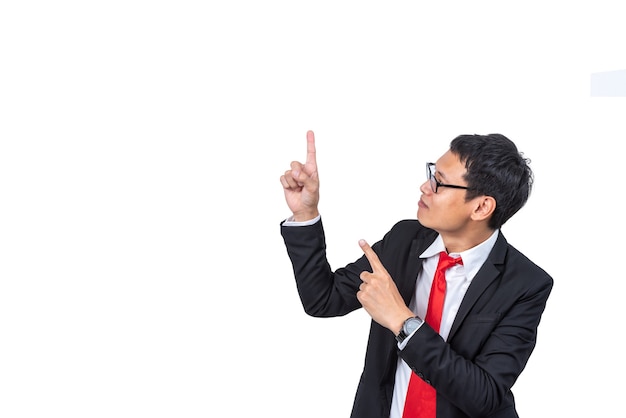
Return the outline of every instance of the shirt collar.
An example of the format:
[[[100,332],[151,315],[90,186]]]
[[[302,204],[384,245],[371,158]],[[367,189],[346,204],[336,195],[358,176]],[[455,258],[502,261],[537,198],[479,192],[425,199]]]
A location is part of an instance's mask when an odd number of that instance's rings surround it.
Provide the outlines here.
[[[463,265],[465,269],[466,276],[471,279],[475,275],[486,260],[496,241],[499,233],[499,229],[496,229],[488,239],[477,245],[467,250],[457,253],[450,253],[450,257],[461,257],[463,261]],[[434,241],[420,256],[420,258],[425,259],[436,256],[441,252],[447,252],[441,235],[438,235]]]

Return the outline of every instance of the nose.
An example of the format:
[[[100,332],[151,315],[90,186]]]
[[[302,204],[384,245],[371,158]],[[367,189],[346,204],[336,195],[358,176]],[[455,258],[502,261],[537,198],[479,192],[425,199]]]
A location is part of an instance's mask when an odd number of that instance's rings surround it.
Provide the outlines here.
[[[422,193],[423,194],[432,194],[433,192],[432,188],[430,184],[430,182],[428,179],[420,185],[419,189]]]

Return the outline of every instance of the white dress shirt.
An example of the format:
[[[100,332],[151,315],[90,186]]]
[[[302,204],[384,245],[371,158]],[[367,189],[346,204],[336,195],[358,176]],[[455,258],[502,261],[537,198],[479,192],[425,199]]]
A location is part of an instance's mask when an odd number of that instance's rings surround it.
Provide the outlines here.
[[[486,241],[468,250],[458,253],[450,253],[451,258],[462,257],[463,265],[455,265],[446,271],[446,292],[439,334],[446,340],[464,296],[472,280],[485,261],[489,253],[495,244],[499,232],[497,229]],[[442,238],[438,236],[435,241],[419,256],[423,260],[423,268],[417,278],[415,293],[409,306],[414,313],[422,319],[426,318],[427,308],[431,287],[438,261],[440,251],[446,251]],[[406,397],[409,381],[412,371],[402,358],[398,358],[395,377],[395,383],[391,409],[390,418],[401,418]],[[400,350],[406,345],[412,334],[399,345]]]

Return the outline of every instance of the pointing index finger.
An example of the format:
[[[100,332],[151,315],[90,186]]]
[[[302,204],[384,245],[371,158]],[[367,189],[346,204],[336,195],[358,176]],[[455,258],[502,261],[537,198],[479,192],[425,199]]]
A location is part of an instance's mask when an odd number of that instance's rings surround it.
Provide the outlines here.
[[[370,246],[364,239],[360,239],[359,244],[369,262],[372,267],[373,271],[385,270],[380,260],[377,255]]]
[[[310,165],[316,168],[316,156],[315,137],[313,131],[309,130],[307,133],[307,148],[306,165]]]

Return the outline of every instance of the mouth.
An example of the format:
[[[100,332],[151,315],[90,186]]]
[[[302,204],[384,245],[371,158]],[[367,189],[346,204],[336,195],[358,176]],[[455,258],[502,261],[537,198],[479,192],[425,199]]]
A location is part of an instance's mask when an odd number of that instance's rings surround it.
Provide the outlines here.
[[[418,202],[418,207],[428,209],[428,207],[421,198],[420,198]]]

